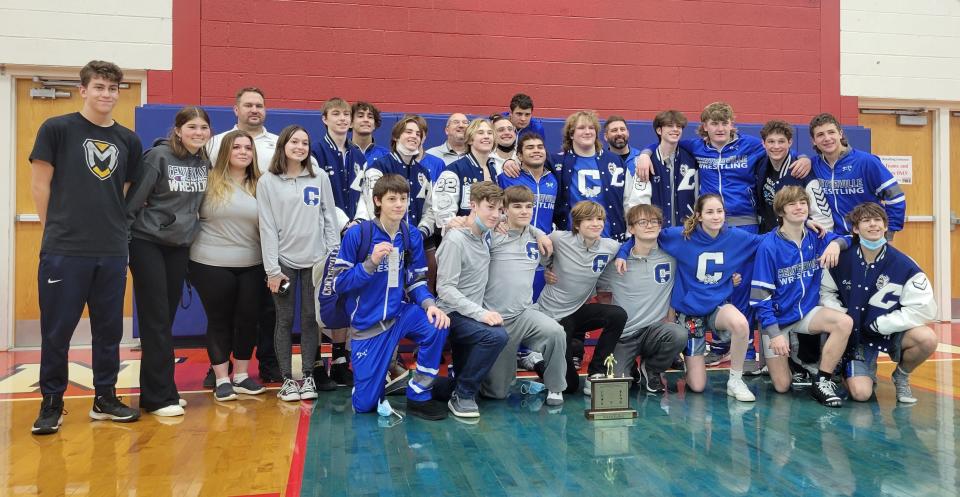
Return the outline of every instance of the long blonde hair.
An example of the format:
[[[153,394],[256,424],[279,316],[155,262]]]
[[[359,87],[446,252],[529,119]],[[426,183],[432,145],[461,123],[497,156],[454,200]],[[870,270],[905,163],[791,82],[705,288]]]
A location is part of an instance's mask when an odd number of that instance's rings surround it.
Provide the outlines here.
[[[704,194],[697,198],[694,207],[694,212],[684,220],[682,235],[685,239],[689,239],[691,235],[702,220],[702,210],[703,212],[705,202],[710,199],[715,199],[720,202],[722,207],[724,205],[722,197],[718,194],[713,193],[709,194]]]
[[[245,167],[244,178],[240,186],[246,192],[255,197],[256,185],[260,175],[257,159],[257,155],[252,136],[244,130],[233,130],[226,134],[220,144],[217,159],[209,176],[207,188],[206,199],[214,205],[224,204],[233,192],[235,184],[230,175],[230,159],[233,146],[237,138],[247,138],[253,148],[251,162]]]

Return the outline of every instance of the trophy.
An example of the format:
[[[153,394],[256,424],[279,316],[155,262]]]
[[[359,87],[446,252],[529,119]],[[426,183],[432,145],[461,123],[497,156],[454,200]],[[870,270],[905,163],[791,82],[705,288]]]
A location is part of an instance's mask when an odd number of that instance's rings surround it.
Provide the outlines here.
[[[629,406],[631,378],[627,377],[615,377],[613,367],[616,361],[611,353],[604,361],[607,371],[606,378],[591,379],[591,403],[590,408],[585,410],[586,418],[592,420],[604,420],[633,418],[637,417],[637,412]]]

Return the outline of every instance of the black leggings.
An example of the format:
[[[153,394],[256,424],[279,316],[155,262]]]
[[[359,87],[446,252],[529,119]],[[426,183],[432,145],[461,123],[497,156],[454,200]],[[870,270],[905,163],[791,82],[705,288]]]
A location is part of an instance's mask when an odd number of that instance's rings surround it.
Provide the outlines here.
[[[250,360],[256,341],[262,288],[266,286],[263,265],[244,267],[218,267],[190,261],[189,266],[190,281],[199,294],[208,321],[206,330],[207,349],[211,364],[218,365],[229,361],[231,354],[237,360]]]

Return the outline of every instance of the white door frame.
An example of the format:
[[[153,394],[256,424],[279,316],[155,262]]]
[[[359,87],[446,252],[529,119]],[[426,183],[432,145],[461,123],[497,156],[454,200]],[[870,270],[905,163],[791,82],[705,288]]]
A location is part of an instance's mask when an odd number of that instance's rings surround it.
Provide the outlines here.
[[[78,79],[80,67],[73,68],[17,65],[0,65],[0,150],[7,150],[6,154],[0,156],[0,172],[0,230],[6,242],[0,242],[0,351],[9,350],[14,345],[15,321],[14,303],[16,291],[14,287],[15,277],[15,242],[16,186],[16,162],[16,79],[37,76],[53,78]],[[147,102],[147,73],[143,70],[124,69],[124,81],[140,83],[141,105]]]

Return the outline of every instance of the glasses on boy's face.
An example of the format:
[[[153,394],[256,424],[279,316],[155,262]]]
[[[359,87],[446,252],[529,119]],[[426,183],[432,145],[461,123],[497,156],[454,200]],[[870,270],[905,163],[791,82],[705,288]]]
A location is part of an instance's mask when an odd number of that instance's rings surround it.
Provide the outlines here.
[[[634,225],[640,228],[645,228],[649,226],[656,227],[661,225],[661,221],[658,219],[640,219],[636,221],[635,220]]]

